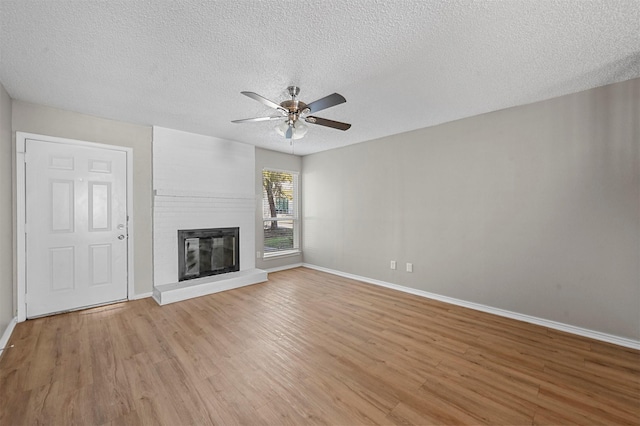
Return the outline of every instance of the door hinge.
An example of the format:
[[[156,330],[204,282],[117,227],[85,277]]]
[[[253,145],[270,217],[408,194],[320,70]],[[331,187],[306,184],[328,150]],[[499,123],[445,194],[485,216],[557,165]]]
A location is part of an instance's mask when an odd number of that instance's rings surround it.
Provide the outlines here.
[[[29,227],[27,223],[25,223],[24,226],[24,233],[27,234],[29,229]]]
[[[24,163],[27,163],[28,161],[28,154],[25,150],[24,155]]]

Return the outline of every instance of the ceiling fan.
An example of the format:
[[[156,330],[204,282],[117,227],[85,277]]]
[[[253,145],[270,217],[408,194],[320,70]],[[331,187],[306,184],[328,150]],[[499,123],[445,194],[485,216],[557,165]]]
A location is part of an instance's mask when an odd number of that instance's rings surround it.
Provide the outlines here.
[[[289,86],[287,90],[291,98],[278,104],[253,92],[243,91],[242,94],[255,100],[278,111],[279,115],[261,117],[237,120],[231,121],[235,123],[258,122],[265,121],[280,120],[281,122],[276,128],[277,132],[288,139],[300,139],[307,133],[307,127],[303,122],[329,127],[345,131],[351,127],[351,124],[331,120],[310,115],[311,114],[346,102],[345,98],[336,92],[332,94],[307,104],[297,99],[300,89],[298,86]]]

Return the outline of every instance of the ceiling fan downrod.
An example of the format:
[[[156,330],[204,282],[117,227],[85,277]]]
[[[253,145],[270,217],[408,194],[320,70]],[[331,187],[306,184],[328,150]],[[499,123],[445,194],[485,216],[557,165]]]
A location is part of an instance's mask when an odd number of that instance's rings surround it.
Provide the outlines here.
[[[292,98],[294,100],[296,99],[300,92],[300,88],[296,86],[290,86],[286,88],[289,94]]]

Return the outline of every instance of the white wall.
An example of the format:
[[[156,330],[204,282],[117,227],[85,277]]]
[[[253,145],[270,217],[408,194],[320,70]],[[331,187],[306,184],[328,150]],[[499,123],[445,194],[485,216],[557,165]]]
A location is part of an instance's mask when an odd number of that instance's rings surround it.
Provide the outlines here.
[[[13,100],[12,128],[14,132],[19,131],[133,148],[133,193],[134,255],[135,294],[143,294],[152,292],[152,227],[151,223],[152,211],[151,160],[151,127],[115,121],[25,102]]]
[[[12,110],[10,97],[4,88],[0,83],[0,337],[5,330],[9,323],[15,315],[13,306],[14,278],[13,266],[14,268],[13,207],[12,197],[14,176],[11,122]]]
[[[274,169],[298,172],[301,180],[302,164],[302,157],[294,155],[288,154],[256,148],[255,153],[255,183],[256,205],[256,235],[255,244],[256,250],[263,251],[264,243],[262,200],[262,173],[263,169]],[[266,270],[279,268],[302,263],[302,253],[294,255],[290,255],[279,257],[273,257],[265,259],[261,258],[256,260],[256,266],[260,269]],[[301,198],[305,195],[301,193]]]
[[[153,127],[153,182],[155,194],[154,199],[154,285],[160,285],[178,282],[178,251],[177,230],[226,227],[240,227],[240,271],[255,268],[255,199],[254,184],[255,146],[165,128]]]
[[[542,102],[509,109],[304,157],[303,164],[304,262],[315,265],[605,333],[638,340],[640,332],[640,78]],[[389,260],[398,260],[398,271],[389,270]],[[404,271],[404,262],[413,262],[414,273]]]

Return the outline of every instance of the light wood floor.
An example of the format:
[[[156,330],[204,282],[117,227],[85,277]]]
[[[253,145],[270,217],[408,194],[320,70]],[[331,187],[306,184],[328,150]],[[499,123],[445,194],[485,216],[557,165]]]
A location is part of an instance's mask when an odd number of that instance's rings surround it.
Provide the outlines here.
[[[330,424],[334,425],[379,424],[640,424],[640,356],[639,352],[314,271],[302,268],[270,274],[269,282],[161,307],[150,298],[19,323],[0,362],[0,425],[133,424],[264,424],[279,425]]]

